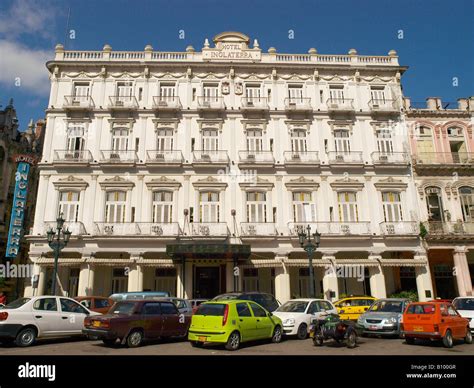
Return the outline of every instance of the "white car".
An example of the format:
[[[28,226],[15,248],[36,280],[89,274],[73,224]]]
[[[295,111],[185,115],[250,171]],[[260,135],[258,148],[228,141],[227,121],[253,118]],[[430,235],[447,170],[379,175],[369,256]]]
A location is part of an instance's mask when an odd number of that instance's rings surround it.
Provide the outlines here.
[[[332,313],[337,314],[337,311],[331,302],[323,299],[315,299],[304,298],[300,299],[293,299],[288,301],[272,313],[282,320],[284,332],[285,335],[296,335],[298,339],[306,339],[312,319],[317,318],[323,313],[327,314]]]
[[[0,310],[0,341],[5,342],[14,342],[18,346],[25,347],[34,344],[37,338],[56,337],[83,335],[84,321],[85,317],[89,315],[102,315],[91,311],[82,305],[70,298],[57,296],[37,296],[39,297],[23,298],[17,299]]]
[[[456,297],[452,303],[460,315],[464,318],[468,319],[469,323],[470,331],[474,333],[474,297]]]

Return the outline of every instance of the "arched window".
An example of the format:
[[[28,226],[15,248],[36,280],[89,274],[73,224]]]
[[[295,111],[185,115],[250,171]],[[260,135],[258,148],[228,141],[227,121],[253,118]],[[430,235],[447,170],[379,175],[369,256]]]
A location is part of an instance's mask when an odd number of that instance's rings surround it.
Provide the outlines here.
[[[153,223],[168,223],[172,222],[173,204],[173,193],[169,191],[154,191],[153,194],[153,205],[152,203],[153,211]]]
[[[316,207],[312,200],[312,192],[292,192],[293,208],[293,217],[294,222],[312,222],[316,221]]]
[[[215,223],[220,222],[220,210],[219,193],[217,192],[207,191],[199,193],[200,205],[200,213],[199,222]]]
[[[79,207],[80,203],[79,201],[80,197],[80,193],[75,191],[60,191],[59,206],[59,213],[63,213],[63,220],[70,222],[77,222],[78,220]]]
[[[464,222],[474,222],[474,188],[470,187],[459,187],[459,192],[462,210],[463,218]]]
[[[426,200],[428,215],[428,221],[444,221],[443,204],[442,205],[441,188],[432,186],[434,187],[427,187],[425,190]]]
[[[385,222],[397,222],[403,220],[403,215],[401,202],[400,193],[396,192],[382,192],[382,198],[384,217]]]
[[[246,192],[247,212],[247,222],[258,223],[263,223],[267,222],[266,209],[266,192]]]
[[[121,223],[125,222],[126,197],[126,192],[120,191],[111,191],[106,193],[106,211],[105,218],[107,223]]]

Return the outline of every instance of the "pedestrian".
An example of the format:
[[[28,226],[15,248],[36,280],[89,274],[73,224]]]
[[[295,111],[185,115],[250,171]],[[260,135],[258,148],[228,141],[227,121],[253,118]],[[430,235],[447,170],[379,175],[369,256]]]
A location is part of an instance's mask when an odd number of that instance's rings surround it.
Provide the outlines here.
[[[3,294],[5,293],[0,291],[0,304],[6,305],[7,303],[7,299],[5,294]]]

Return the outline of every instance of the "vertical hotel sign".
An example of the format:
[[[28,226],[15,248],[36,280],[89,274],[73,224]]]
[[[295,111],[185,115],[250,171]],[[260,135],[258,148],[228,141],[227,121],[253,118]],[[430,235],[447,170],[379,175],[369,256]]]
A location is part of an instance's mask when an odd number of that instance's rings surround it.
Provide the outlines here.
[[[19,252],[20,246],[20,241],[23,234],[23,227],[25,211],[27,206],[27,201],[28,183],[30,168],[35,162],[35,158],[29,155],[20,154],[22,155],[15,155],[14,159],[17,164],[17,170],[15,174],[15,187],[11,215],[7,244],[6,257],[12,259],[16,258]]]

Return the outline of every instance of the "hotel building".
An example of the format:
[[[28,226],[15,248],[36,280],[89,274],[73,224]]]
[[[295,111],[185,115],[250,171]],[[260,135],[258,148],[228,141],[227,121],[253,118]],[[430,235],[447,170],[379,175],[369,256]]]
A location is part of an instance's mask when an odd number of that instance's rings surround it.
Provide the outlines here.
[[[166,290],[178,296],[207,298],[231,290],[255,290],[272,293],[282,302],[296,296],[307,297],[309,277],[308,258],[298,242],[298,231],[307,225],[321,233],[321,243],[314,257],[316,294],[333,300],[344,294],[370,294],[381,298],[401,290],[416,290],[421,300],[432,297],[432,280],[425,247],[419,236],[418,192],[414,184],[409,155],[409,137],[404,129],[400,80],[406,67],[400,65],[395,50],[381,56],[359,55],[354,48],[344,55],[325,55],[312,48],[305,54],[282,54],[272,47],[265,52],[241,32],[224,32],[205,42],[200,52],[189,45],[184,52],[161,52],[147,45],[143,51],[115,51],[107,44],[102,51],[67,51],[58,44],[54,58],[46,64],[52,80],[45,141],[34,225],[27,237],[31,244],[29,254],[40,280],[37,288],[27,287],[25,294],[49,293],[53,260],[45,234],[62,212],[73,235],[60,258],[60,284],[67,295],[108,295],[117,291]],[[345,269],[345,276],[334,276],[334,272]],[[359,277],[351,270],[363,268]]]

